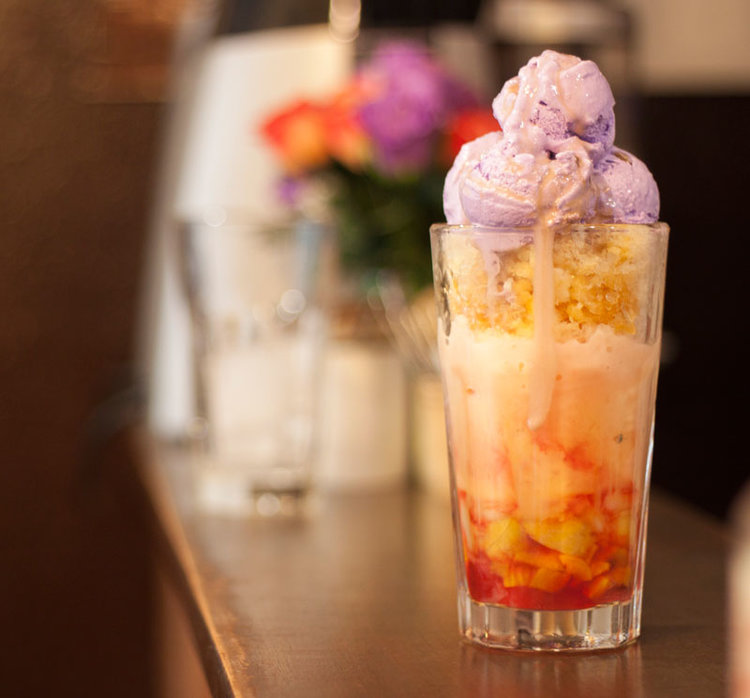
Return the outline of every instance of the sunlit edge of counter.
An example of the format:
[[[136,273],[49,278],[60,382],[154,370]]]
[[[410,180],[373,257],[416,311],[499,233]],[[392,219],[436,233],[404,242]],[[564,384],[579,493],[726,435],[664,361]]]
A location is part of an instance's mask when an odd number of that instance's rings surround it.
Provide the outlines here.
[[[180,626],[176,632],[190,631],[191,638],[182,638],[184,645],[178,652],[183,655],[181,663],[198,661],[205,685],[192,686],[193,696],[231,697],[248,695],[237,684],[238,677],[233,668],[235,660],[225,647],[222,628],[217,625],[207,597],[207,582],[199,569],[194,550],[187,536],[183,519],[178,506],[174,478],[170,478],[164,464],[165,458],[184,457],[187,453],[186,445],[175,441],[171,442],[154,437],[146,428],[137,428],[132,433],[135,466],[151,519],[153,540],[156,623]],[[164,666],[174,660],[159,655],[156,662],[155,684],[163,688],[156,695],[167,695],[163,689],[165,684],[173,685],[173,679],[164,675],[173,673],[175,668]],[[155,644],[163,643],[171,631],[156,630]],[[165,614],[179,613],[181,617],[176,621],[165,618]],[[154,652],[160,655],[165,654],[163,647],[155,647]],[[190,674],[196,679],[196,667],[192,666]]]

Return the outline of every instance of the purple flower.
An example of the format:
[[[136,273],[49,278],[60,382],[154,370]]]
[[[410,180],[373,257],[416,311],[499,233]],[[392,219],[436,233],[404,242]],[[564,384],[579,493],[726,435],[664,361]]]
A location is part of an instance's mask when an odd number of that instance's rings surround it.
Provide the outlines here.
[[[305,183],[301,178],[286,176],[280,179],[276,185],[276,194],[280,202],[284,205],[292,209],[297,207],[302,197]]]
[[[432,58],[424,47],[410,42],[392,42],[381,46],[361,72],[365,80],[377,86],[375,97],[360,108],[359,119],[374,142],[376,159],[380,167],[391,174],[418,170],[427,166],[433,155],[437,135],[449,117],[458,110],[476,105],[476,100],[469,90],[452,77]]]

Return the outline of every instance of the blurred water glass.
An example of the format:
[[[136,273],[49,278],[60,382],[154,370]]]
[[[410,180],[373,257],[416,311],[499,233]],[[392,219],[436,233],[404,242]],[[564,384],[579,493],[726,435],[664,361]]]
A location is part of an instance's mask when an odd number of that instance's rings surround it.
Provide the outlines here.
[[[320,363],[327,328],[320,300],[321,262],[328,232],[320,224],[305,220],[273,225],[234,220],[219,214],[183,224],[180,237],[185,285],[192,320],[196,385],[196,418],[192,435],[196,464],[196,491],[200,505],[219,512],[268,515],[299,511],[310,486],[317,436]]]

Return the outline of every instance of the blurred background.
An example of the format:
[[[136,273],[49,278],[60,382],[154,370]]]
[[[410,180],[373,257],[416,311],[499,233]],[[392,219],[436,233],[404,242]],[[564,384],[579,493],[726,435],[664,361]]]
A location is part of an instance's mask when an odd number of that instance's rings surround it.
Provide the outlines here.
[[[3,630],[0,672],[3,695],[153,696],[149,555],[145,518],[128,492],[129,449],[119,428],[143,411],[143,384],[137,380],[144,326],[153,328],[159,233],[180,148],[181,108],[202,49],[233,37],[251,42],[278,28],[330,24],[338,38],[361,51],[383,36],[405,35],[427,41],[489,100],[528,57],[549,45],[596,57],[617,93],[618,143],[645,159],[661,188],[662,218],[672,226],[666,297],[664,359],[660,377],[653,482],[722,520],[749,471],[741,444],[744,384],[741,279],[745,268],[746,163],[750,153],[750,5],[744,0],[632,0],[608,3],[591,0],[348,0],[235,0],[227,3],[165,0],[0,0],[0,209],[6,222],[0,238],[0,441],[4,448],[0,470],[0,626]]]

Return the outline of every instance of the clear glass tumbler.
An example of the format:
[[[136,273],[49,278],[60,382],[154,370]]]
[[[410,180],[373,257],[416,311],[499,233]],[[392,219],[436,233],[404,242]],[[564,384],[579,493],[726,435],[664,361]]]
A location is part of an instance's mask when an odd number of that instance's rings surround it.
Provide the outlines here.
[[[196,483],[199,502],[212,510],[228,513],[254,513],[266,515],[298,511],[309,488],[318,430],[319,379],[326,328],[325,315],[319,303],[320,268],[326,233],[321,225],[308,221],[271,225],[222,219],[185,223],[181,238],[187,295],[192,319],[197,391],[197,418],[192,440],[197,458]]]
[[[579,225],[553,230],[545,228],[513,230],[435,224],[431,230],[435,287],[438,307],[438,340],[446,409],[457,564],[460,633],[476,643],[499,648],[562,651],[613,648],[632,642],[639,634],[655,399],[660,347],[668,226],[659,223],[651,225]]]

